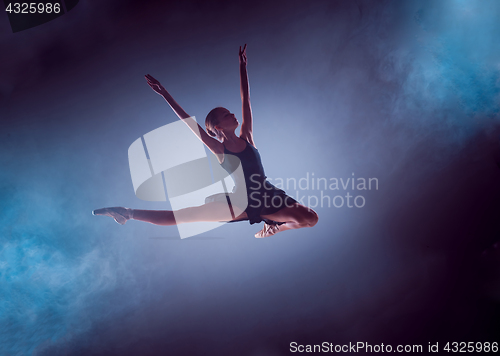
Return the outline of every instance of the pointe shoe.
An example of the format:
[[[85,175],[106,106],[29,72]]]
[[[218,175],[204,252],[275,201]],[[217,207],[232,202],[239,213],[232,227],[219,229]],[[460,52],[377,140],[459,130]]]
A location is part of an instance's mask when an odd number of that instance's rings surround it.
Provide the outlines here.
[[[129,208],[119,207],[110,207],[112,208],[107,208],[97,209],[92,212],[93,215],[101,215],[113,217],[116,222],[122,225],[124,225],[130,218],[131,220],[131,213]]]
[[[262,238],[274,235],[280,231],[280,225],[272,225],[265,223],[263,229],[254,235],[257,238]]]

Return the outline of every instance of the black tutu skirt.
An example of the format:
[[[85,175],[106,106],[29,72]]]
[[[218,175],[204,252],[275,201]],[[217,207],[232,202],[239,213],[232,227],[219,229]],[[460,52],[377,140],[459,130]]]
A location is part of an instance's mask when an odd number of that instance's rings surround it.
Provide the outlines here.
[[[263,221],[269,224],[276,225],[280,225],[284,223],[278,222],[268,219],[263,218],[262,215],[267,215],[275,213],[288,206],[288,207],[293,205],[298,202],[284,191],[276,187],[267,181],[266,181],[258,191],[249,192],[248,197],[248,205],[245,211],[247,215],[247,218],[229,221],[227,222],[249,221],[250,224],[255,224]],[[226,199],[231,208],[230,194],[226,194],[222,193],[211,196],[206,199],[206,203],[213,201]]]

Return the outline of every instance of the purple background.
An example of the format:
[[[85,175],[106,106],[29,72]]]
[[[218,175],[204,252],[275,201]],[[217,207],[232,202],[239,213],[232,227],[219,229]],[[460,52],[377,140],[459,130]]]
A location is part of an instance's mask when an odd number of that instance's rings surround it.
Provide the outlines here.
[[[251,1],[92,1],[81,1],[71,12],[49,23],[13,34],[6,15],[0,16],[0,355],[288,355],[291,341],[303,344],[366,342],[374,344],[420,344],[471,341],[498,341],[500,326],[500,205],[499,132],[500,4],[496,1]],[[128,165],[127,148],[139,136],[177,119],[166,103],[147,86],[143,76],[148,72],[160,80],[182,106],[202,124],[209,110],[222,104],[241,118],[237,48],[246,42],[256,143],[268,176],[297,179],[309,176],[330,178],[377,177],[379,190],[348,192],[366,197],[364,208],[318,206],[319,222],[314,228],[289,231],[262,240],[252,237],[261,227],[244,223],[229,224],[191,239],[179,240],[176,227],[163,227],[132,221],[121,227],[109,218],[91,216],[91,210],[109,205],[168,210],[169,204],[139,201],[134,195]],[[319,190],[299,191],[299,196],[320,195]],[[323,194],[345,196],[346,191],[327,191]],[[298,191],[286,189],[295,198]]]

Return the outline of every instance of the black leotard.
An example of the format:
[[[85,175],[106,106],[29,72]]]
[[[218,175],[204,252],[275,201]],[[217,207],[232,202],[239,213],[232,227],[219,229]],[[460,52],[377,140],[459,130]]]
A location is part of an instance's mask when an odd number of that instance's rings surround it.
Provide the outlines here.
[[[263,218],[262,219],[261,215],[273,214],[286,206],[290,206],[297,202],[296,200],[287,195],[283,190],[279,189],[267,181],[259,152],[256,148],[245,140],[246,146],[244,150],[240,152],[233,152],[224,147],[224,159],[221,165],[230,175],[237,168],[239,164],[238,160],[231,158],[231,155],[237,157],[241,163],[244,175],[248,201],[248,205],[245,211],[247,214],[250,224],[258,223],[264,221],[271,223],[277,223]],[[242,185],[241,182],[235,181],[235,189]]]

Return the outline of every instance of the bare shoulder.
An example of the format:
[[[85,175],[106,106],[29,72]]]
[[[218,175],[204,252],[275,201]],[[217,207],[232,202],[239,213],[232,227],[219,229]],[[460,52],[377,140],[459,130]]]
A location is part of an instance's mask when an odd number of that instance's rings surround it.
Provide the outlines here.
[[[213,139],[216,142],[209,146],[210,151],[215,155],[215,156],[221,165],[224,159],[224,145],[220,141]]]
[[[246,141],[250,144],[255,148],[257,149],[257,148],[253,139],[253,135],[251,134],[242,134],[241,133],[240,138]]]

